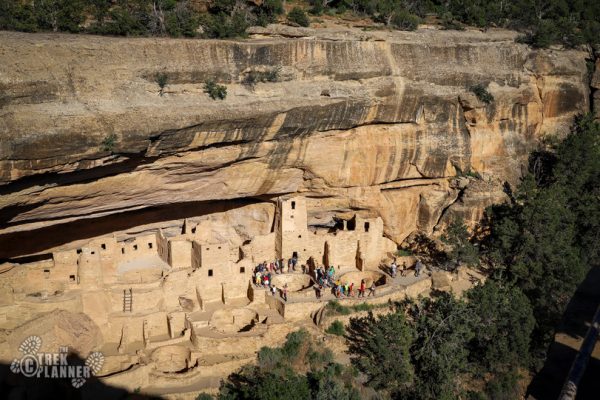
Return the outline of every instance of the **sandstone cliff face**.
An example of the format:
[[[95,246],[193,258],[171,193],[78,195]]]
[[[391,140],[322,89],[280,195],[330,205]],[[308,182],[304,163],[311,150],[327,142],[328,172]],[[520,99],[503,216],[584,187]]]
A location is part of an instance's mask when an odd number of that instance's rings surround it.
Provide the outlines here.
[[[311,223],[327,223],[332,215],[359,211],[383,217],[387,235],[398,243],[416,229],[430,231],[457,206],[459,214],[475,219],[473,210],[503,198],[497,188],[503,181],[516,182],[529,151],[543,134],[565,132],[573,116],[590,108],[585,53],[577,51],[536,51],[514,42],[514,32],[458,32],[422,31],[407,33],[302,30],[293,38],[263,36],[244,41],[105,38],[90,36],[0,33],[0,232],[6,240],[12,233],[69,221],[118,213],[124,219],[131,210],[196,202],[201,214],[204,202],[252,198],[268,199],[281,194],[300,193],[310,197]],[[469,170],[478,172],[496,188],[464,190],[451,177]],[[280,69],[278,81],[247,86],[241,83],[250,70]],[[203,81],[213,76],[228,87],[225,101],[213,101],[203,91]],[[467,88],[479,83],[486,85],[496,100],[489,104],[482,103]],[[155,75],[164,72],[169,80],[161,97]],[[111,152],[103,149],[102,141],[114,133],[116,140]]]

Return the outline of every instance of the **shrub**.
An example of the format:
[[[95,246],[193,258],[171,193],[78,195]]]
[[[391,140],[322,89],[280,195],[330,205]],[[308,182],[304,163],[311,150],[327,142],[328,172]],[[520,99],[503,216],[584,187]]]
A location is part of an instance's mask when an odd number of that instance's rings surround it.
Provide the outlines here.
[[[407,30],[411,31],[416,29],[421,21],[419,17],[408,12],[404,10],[401,10],[395,13],[391,19],[391,25],[395,28],[401,30]]]
[[[488,382],[486,386],[485,391],[489,399],[500,400],[509,400],[518,398],[522,396],[519,389],[519,381],[520,377],[516,371],[509,371],[498,375]]]
[[[482,179],[482,177],[480,173],[476,171],[469,169],[469,170],[465,172],[465,176],[470,177],[477,179]]]
[[[327,305],[328,309],[333,313],[335,314],[346,315],[350,314],[351,310],[347,307],[342,305],[336,300],[331,300]]]
[[[468,308],[472,317],[471,323],[474,335],[468,346],[470,354],[470,361],[477,371],[499,372],[509,370],[519,365],[528,367],[530,339],[534,326],[535,320],[530,302],[520,289],[514,286],[504,284],[488,279],[483,285],[479,285],[467,291]],[[510,331],[510,335],[505,334]]]
[[[142,21],[137,13],[130,12],[128,9],[120,8],[114,8],[109,13],[110,17],[109,21],[99,21],[91,25],[88,31],[91,33],[107,35],[136,36],[141,36],[149,34],[148,28]]]
[[[259,15],[262,14],[266,16],[268,22],[273,22],[276,18],[276,16],[284,13],[283,2],[282,0],[264,0],[261,6],[260,5]]]
[[[252,70],[247,73],[242,82],[244,84],[253,87],[257,83],[262,82],[260,83],[269,82],[278,82],[279,78],[281,67],[275,67],[267,71],[262,71]]]
[[[464,28],[462,24],[456,20],[455,19],[451,12],[445,12],[441,17],[441,23],[444,29],[449,30],[464,30]]]
[[[326,332],[330,334],[339,336],[343,336],[345,332],[345,329],[343,323],[338,320],[336,320],[332,322],[332,323],[326,330]]]
[[[111,133],[104,138],[101,144],[101,150],[104,151],[113,152],[117,137],[115,133]]]
[[[196,398],[196,400],[214,400],[214,396],[211,395],[207,393],[200,393]]]
[[[155,79],[156,77],[156,81],[159,86],[160,90],[159,92],[160,96],[163,96],[164,92],[164,88],[166,87],[168,81],[168,77],[166,73],[157,73]]]
[[[375,305],[363,302],[359,304],[351,306],[350,309],[354,311],[354,312],[369,311],[382,306],[385,306],[385,304],[379,305]]]
[[[376,317],[371,313],[361,318],[351,318],[347,331],[348,346],[352,364],[367,377],[367,384],[377,390],[386,390],[395,391],[411,384],[414,377],[414,369],[410,361],[410,349],[415,336],[414,330],[406,320],[404,312],[395,312]]]
[[[184,36],[187,37],[192,37],[196,36],[200,21],[198,17],[188,5],[187,2],[179,2],[174,8],[165,15],[165,24],[166,32],[169,36],[176,37]]]
[[[471,87],[470,86],[470,91],[475,94],[478,99],[483,102],[487,104],[491,103],[494,99],[492,95],[487,89],[486,87],[481,84],[478,84]]]
[[[479,254],[478,249],[469,239],[469,233],[462,219],[453,219],[453,221],[449,224],[441,238],[443,242],[451,246],[451,250],[447,253],[448,259],[452,261],[455,265],[460,262],[464,262],[470,265],[479,265]]]
[[[250,25],[246,19],[245,15],[240,12],[236,12],[230,16],[231,15],[221,12],[215,15],[213,14],[207,14],[202,16],[200,23],[204,30],[204,35],[209,38],[228,38],[247,37],[246,30]]]
[[[39,28],[33,7],[29,4],[25,4],[12,0],[0,2],[0,29],[5,30],[13,30],[29,32],[34,32],[39,30]]]
[[[307,15],[302,9],[298,7],[294,7],[287,15],[287,19],[291,22],[298,24],[298,25],[303,27],[307,27],[310,25],[310,21]]]
[[[348,315],[355,312],[370,311],[374,309],[386,307],[389,305],[387,303],[375,304],[370,304],[365,302],[349,306],[345,306],[339,303],[338,300],[333,300],[328,303],[327,307],[332,314],[344,315]]]
[[[323,14],[325,10],[325,6],[323,4],[323,0],[309,0],[309,5],[310,3],[311,7],[309,11],[311,14],[319,16]]]
[[[211,99],[216,100],[224,100],[227,95],[227,89],[225,86],[217,84],[214,79],[210,79],[205,82],[204,88],[204,92],[208,94]]]
[[[399,249],[393,254],[399,257],[413,256],[413,252],[409,249]]]
[[[34,7],[38,25],[42,29],[56,31],[63,31],[76,33],[81,30],[80,25],[85,21],[85,15],[84,13],[86,5],[84,1],[80,0],[37,0]]]

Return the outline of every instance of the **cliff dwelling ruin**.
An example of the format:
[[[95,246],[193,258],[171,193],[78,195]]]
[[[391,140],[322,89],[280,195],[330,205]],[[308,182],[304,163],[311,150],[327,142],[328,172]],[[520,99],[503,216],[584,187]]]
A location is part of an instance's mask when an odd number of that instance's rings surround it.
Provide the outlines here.
[[[101,374],[107,382],[131,388],[142,387],[146,389],[176,387],[192,381],[203,382],[203,374],[212,373],[212,378],[231,372],[239,363],[234,361],[268,343],[278,343],[296,323],[314,320],[327,301],[336,298],[329,288],[322,288],[322,296],[316,296],[315,267],[334,266],[337,280],[343,285],[364,282],[377,285],[378,293],[367,301],[377,303],[427,292],[431,286],[431,277],[393,277],[379,267],[394,256],[396,244],[384,236],[382,218],[364,218],[356,215],[349,219],[332,220],[330,226],[309,226],[307,222],[307,203],[305,197],[286,197],[275,200],[271,232],[256,236],[236,247],[214,234],[208,220],[183,222],[179,233],[157,231],[123,239],[116,235],[98,237],[76,248],[66,245],[48,254],[46,259],[18,264],[4,263],[0,277],[2,300],[0,307],[0,328],[12,333],[0,349],[3,359],[13,356],[23,335],[50,326],[54,329],[67,329],[63,319],[57,327],[46,321],[51,316],[58,318],[52,310],[59,309],[71,315],[65,319],[83,333],[82,337],[69,337],[78,350],[99,346],[106,359]],[[254,284],[254,275],[257,265],[284,259],[282,272],[271,272],[272,288]],[[296,268],[289,269],[286,262],[296,260]],[[62,332],[58,337],[68,337],[74,332]],[[22,325],[24,321],[34,321],[32,326]],[[285,286],[287,301],[281,294]],[[212,365],[210,372],[202,366]],[[404,257],[412,264],[412,257]]]
[[[306,329],[313,339],[330,347],[340,363],[350,364],[346,343],[326,330],[335,321],[347,327],[350,315],[327,315],[332,299],[347,307],[385,308],[391,302],[448,291],[459,296],[485,280],[485,274],[464,263],[450,272],[434,267],[419,275],[412,267],[425,252],[413,251],[410,241],[420,234],[443,247],[439,238],[452,221],[462,220],[471,234],[491,205],[508,203],[528,164],[530,152],[554,133],[566,134],[577,115],[600,111],[600,60],[581,48],[541,49],[518,42],[519,32],[499,28],[454,30],[428,26],[413,32],[365,29],[344,22],[304,28],[278,24],[250,27],[244,40],[100,36],[57,33],[0,32],[0,363],[8,365],[23,356],[24,341],[32,337],[42,338],[35,350],[46,354],[66,345],[81,358],[98,351],[104,358],[96,380],[109,387],[180,400],[218,391],[221,380],[255,361],[260,348],[281,346],[290,332]],[[321,281],[320,271],[332,269],[335,285],[353,287],[353,295],[339,295]],[[212,98],[205,88],[208,82],[226,90],[226,97]],[[391,273],[390,264],[412,268],[406,273]],[[374,293],[358,298],[357,292],[362,283]],[[479,87],[494,100],[480,98],[471,88]]]

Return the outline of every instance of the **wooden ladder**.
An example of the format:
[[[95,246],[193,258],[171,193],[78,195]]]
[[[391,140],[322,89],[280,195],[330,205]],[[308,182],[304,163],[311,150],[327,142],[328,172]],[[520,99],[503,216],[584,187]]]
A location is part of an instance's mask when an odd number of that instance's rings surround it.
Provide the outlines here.
[[[124,290],[123,297],[123,312],[132,312],[132,290],[131,288],[128,290]]]

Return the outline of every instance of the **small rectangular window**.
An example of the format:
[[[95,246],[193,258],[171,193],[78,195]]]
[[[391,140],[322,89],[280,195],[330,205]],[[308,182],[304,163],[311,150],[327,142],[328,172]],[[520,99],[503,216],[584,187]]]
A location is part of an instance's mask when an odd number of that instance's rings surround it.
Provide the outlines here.
[[[75,282],[76,278],[75,280],[75,275],[69,275],[69,281],[71,282]]]
[[[369,222],[365,222],[364,225],[365,232],[368,232],[370,227],[370,223]]]
[[[291,205],[292,210],[294,210],[296,205],[295,201],[293,201],[292,200]]]
[[[101,249],[106,250],[106,244],[101,244]]]
[[[152,243],[148,243],[148,248],[151,249],[153,248],[153,244]]]
[[[122,254],[125,254],[125,249],[123,246],[121,249]]]
[[[245,273],[245,267],[240,267],[240,273]]]
[[[77,249],[77,254],[81,254],[82,253],[82,249]]]
[[[208,271],[208,276],[211,277],[213,276],[213,271],[214,270],[210,269]]]
[[[133,249],[136,250],[138,249],[137,243],[136,245],[133,245]]]
[[[196,227],[195,227],[191,229],[192,234],[193,233],[196,233]]]

